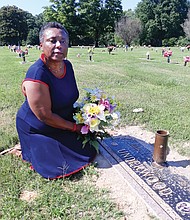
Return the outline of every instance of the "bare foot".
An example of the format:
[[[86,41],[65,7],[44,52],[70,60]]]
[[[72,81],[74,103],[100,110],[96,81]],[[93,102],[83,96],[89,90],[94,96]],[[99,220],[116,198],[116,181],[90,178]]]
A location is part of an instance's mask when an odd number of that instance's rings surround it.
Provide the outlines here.
[[[7,152],[8,154],[12,154],[16,156],[21,157],[21,155],[22,153],[20,144],[18,144],[16,145]]]

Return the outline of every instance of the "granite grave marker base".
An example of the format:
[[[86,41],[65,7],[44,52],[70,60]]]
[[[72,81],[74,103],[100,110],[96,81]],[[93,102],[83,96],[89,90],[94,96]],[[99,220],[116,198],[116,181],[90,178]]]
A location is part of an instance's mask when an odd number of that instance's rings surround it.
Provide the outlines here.
[[[169,220],[179,220],[181,219],[186,220],[190,219],[190,180],[184,176],[177,174],[172,173],[170,169],[169,162],[166,161],[165,166],[155,166],[155,162],[153,160],[153,147],[149,144],[143,141],[133,137],[127,136],[119,136],[115,137],[106,139],[100,143],[100,152],[119,173],[123,176],[123,180],[128,182],[128,183],[141,197],[145,202],[155,213],[160,219]]]

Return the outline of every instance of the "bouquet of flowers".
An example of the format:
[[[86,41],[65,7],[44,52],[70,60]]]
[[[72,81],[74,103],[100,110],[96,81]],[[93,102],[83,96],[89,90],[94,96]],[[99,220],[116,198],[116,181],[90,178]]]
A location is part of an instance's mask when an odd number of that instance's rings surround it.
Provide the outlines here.
[[[86,95],[79,104],[77,101],[74,105],[75,112],[73,117],[75,120],[77,124],[82,124],[84,125],[81,130],[82,136],[81,134],[79,138],[83,138],[83,148],[87,142],[88,143],[94,147],[98,152],[99,142],[98,144],[98,139],[103,140],[103,138],[108,137],[110,136],[108,132],[106,130],[107,127],[111,126],[115,126],[118,124],[119,118],[119,112],[115,112],[115,109],[117,105],[112,98],[107,97],[105,93],[99,89],[85,89],[86,91]]]

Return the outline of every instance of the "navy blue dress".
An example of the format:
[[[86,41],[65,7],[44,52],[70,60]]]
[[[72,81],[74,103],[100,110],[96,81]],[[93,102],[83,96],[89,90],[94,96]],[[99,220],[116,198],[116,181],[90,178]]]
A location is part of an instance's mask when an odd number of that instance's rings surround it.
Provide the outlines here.
[[[82,142],[78,138],[78,133],[55,128],[47,125],[38,119],[33,113],[30,108],[26,96],[25,101],[17,113],[16,120],[16,126],[20,141],[22,152],[23,161],[24,160],[30,163],[35,171],[45,178],[53,179],[68,176],[82,169],[91,162],[92,162],[96,155],[96,150],[92,147],[88,145],[82,148]],[[64,75],[62,78],[58,78],[53,75],[42,60],[39,59],[29,68],[24,81],[31,81],[41,83],[49,87],[52,105],[52,112],[57,114],[66,120],[73,121],[73,104],[79,98],[79,94],[75,79],[74,72],[71,64],[68,60],[64,60],[65,66]]]

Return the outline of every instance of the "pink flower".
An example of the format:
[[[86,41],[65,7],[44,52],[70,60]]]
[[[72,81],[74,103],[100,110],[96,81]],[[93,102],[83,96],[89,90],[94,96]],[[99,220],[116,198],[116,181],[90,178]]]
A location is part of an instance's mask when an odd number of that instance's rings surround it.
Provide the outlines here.
[[[172,56],[172,51],[165,51],[164,53],[164,57]]]
[[[81,133],[84,134],[88,134],[89,130],[90,127],[88,125],[84,125],[81,129]]]
[[[190,57],[189,56],[185,56],[187,57],[184,57],[184,61],[186,62],[190,62]]]
[[[107,110],[110,111],[110,104],[109,100],[107,100],[101,99],[100,102],[101,105],[104,105]]]

